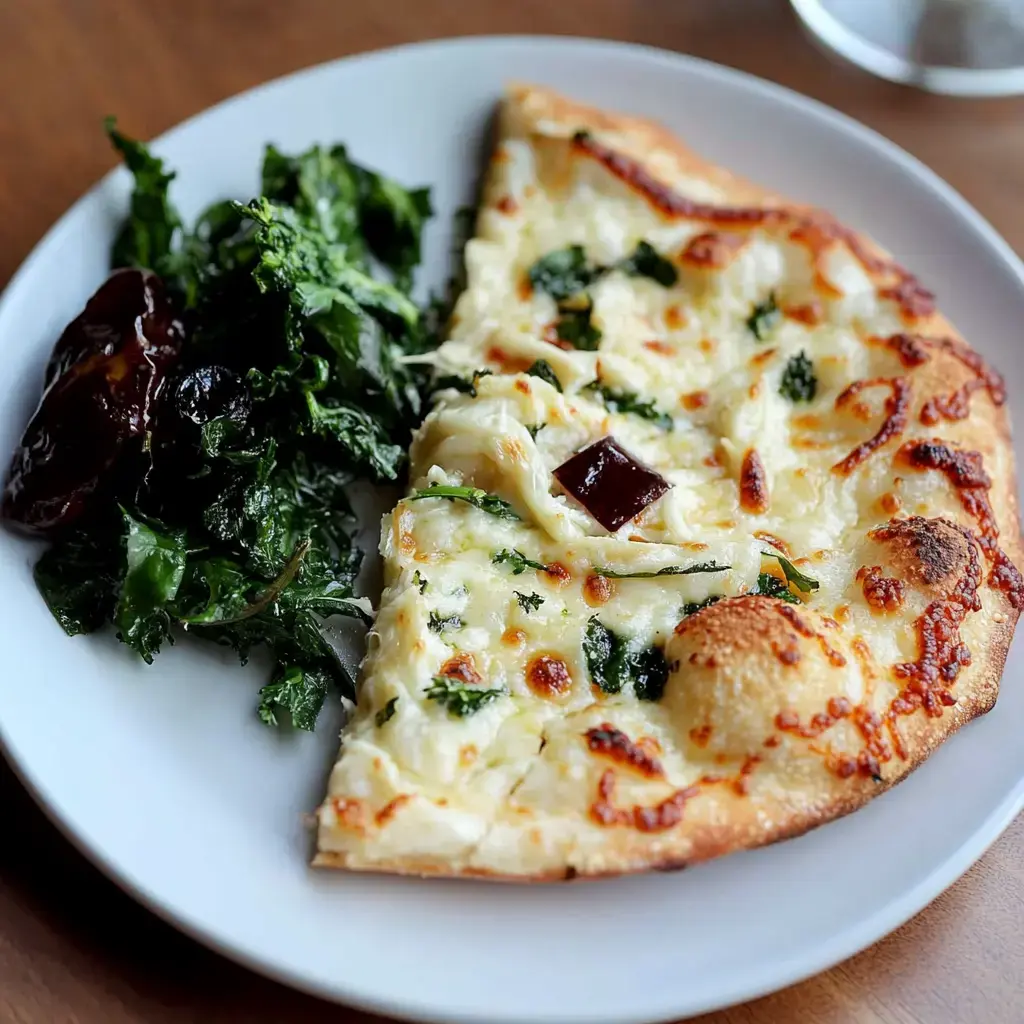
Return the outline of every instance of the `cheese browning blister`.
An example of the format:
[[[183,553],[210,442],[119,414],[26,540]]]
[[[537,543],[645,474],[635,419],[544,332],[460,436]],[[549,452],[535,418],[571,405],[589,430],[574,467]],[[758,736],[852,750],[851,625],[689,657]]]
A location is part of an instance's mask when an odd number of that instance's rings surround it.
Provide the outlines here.
[[[1001,381],[934,310],[931,294],[881,250],[817,211],[796,207],[697,159],[657,126],[580,107],[542,89],[516,88],[507,99],[475,237],[466,247],[467,283],[438,356],[438,376],[464,383],[441,389],[412,446],[409,493],[384,520],[381,541],[386,587],[363,668],[359,701],[320,810],[317,864],[358,869],[536,879],[625,872],[683,864],[792,835],[857,807],[906,774],[959,725],[991,707],[1022,598],[1012,459]]]

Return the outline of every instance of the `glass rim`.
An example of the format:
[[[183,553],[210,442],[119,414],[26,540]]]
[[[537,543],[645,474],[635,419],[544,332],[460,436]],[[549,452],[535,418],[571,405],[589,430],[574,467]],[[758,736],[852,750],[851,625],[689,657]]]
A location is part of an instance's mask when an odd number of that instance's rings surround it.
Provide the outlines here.
[[[817,0],[790,0],[791,5],[806,29],[818,41],[839,56],[866,71],[886,80],[916,87],[934,93],[965,97],[994,97],[1024,93],[1024,66],[1004,68],[975,68],[919,64],[875,44],[850,29]]]

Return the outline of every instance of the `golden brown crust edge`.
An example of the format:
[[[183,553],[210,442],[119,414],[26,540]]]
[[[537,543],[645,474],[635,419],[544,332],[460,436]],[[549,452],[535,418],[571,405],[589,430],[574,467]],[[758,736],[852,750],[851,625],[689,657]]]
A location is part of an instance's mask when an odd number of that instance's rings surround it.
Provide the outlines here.
[[[1004,620],[992,621],[982,644],[974,644],[972,664],[960,674],[956,688],[958,703],[937,720],[917,715],[906,732],[906,760],[891,762],[883,784],[861,778],[833,780],[821,787],[822,798],[799,810],[780,800],[776,804],[736,800],[727,825],[710,825],[680,834],[666,833],[656,855],[647,841],[628,830],[609,830],[599,856],[568,868],[531,874],[500,874],[476,868],[455,869],[448,863],[397,858],[368,865],[350,863],[345,853],[319,852],[313,861],[315,866],[426,877],[458,877],[514,882],[545,882],[606,877],[652,870],[675,870],[734,851],[762,846],[794,837],[858,809],[908,776],[958,729],[993,708],[1019,613],[1001,599]],[[814,213],[810,207],[796,204],[698,156],[661,125],[644,119],[611,113],[577,103],[549,89],[523,84],[511,85],[501,113],[499,138],[538,134],[568,139],[582,127],[606,137],[607,144],[643,163],[668,186],[673,188],[672,174],[699,179],[720,189],[725,204],[768,207],[798,214]],[[1000,544],[1016,565],[1024,560],[1008,410],[975,400],[970,417],[961,424],[956,440],[962,446],[1002,456],[1008,471],[994,474],[991,497],[1000,529]],[[939,311],[918,319],[914,330],[931,337],[948,337],[967,345],[955,327]],[[961,364],[944,353],[928,369],[929,375],[948,381]],[[497,154],[485,182],[484,202],[494,202],[502,186]],[[849,231],[862,250],[889,262],[890,254],[868,237]],[[928,438],[937,432],[913,424],[906,437]],[[651,152],[657,153],[662,167],[651,167]]]

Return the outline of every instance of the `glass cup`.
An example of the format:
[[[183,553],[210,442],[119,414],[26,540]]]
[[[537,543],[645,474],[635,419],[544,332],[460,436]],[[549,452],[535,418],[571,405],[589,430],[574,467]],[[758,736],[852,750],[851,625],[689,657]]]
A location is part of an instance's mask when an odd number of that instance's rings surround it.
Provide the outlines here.
[[[990,96],[1024,93],[1024,0],[791,0],[792,6],[812,36],[841,57],[878,76],[938,93],[966,96]]]

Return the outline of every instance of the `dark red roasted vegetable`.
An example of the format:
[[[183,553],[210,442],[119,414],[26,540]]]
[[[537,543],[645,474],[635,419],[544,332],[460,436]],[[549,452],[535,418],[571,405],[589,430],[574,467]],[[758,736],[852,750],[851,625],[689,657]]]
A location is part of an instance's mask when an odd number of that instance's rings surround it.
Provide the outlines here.
[[[606,529],[613,532],[638,515],[642,510],[662,496],[671,486],[660,475],[638,461],[610,437],[604,437],[573,456],[554,471],[554,475],[565,490],[574,498]]]
[[[91,496],[110,474],[129,446],[137,452],[151,426],[156,399],[166,375],[178,358],[184,332],[160,279],[148,270],[124,269],[114,272],[59,338],[46,369],[44,396],[23,436],[11,464],[3,496],[2,516],[29,532],[43,534],[71,524],[83,514]]]

